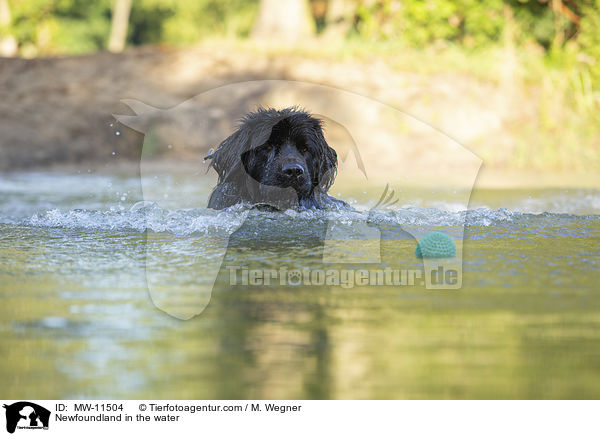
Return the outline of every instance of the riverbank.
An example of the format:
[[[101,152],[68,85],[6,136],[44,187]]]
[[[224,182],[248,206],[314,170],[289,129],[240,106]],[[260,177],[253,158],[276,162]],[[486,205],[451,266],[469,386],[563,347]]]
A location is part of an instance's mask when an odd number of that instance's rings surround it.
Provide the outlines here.
[[[585,130],[563,120],[573,119],[572,111],[563,105],[564,114],[559,113],[559,101],[549,103],[541,87],[522,80],[514,65],[512,70],[498,61],[486,81],[480,70],[471,74],[458,69],[441,72],[426,65],[415,68],[415,57],[405,53],[328,57],[326,52],[311,56],[308,51],[260,48],[241,43],[215,41],[191,48],[143,47],[120,54],[100,53],[83,57],[32,59],[0,59],[0,113],[0,170],[41,169],[59,166],[97,170],[115,165],[116,160],[134,164],[140,159],[144,136],[132,128],[116,123],[112,114],[134,114],[122,99],[139,101],[153,108],[167,109],[221,86],[234,83],[270,79],[312,83],[338,89],[388,105],[449,136],[484,160],[478,182],[488,186],[598,186],[599,146],[593,146],[598,137],[589,122]],[[171,119],[146,134],[146,146],[150,136],[155,143],[177,142],[169,154],[170,158],[186,160],[205,153],[231,133],[231,126],[240,111],[261,96],[232,95],[233,104],[219,107],[208,122],[195,128],[196,119],[190,118],[190,128],[184,129]],[[361,145],[361,152],[374,155],[397,146],[382,139]],[[360,125],[369,116],[362,107],[351,107],[351,124]],[[428,148],[426,137],[408,133],[406,139]],[[333,126],[328,139],[334,147],[343,135]],[[421,53],[419,63],[436,62],[435,52],[429,58]],[[453,168],[460,168],[459,161],[446,163]],[[155,159],[161,159],[161,148],[157,147]],[[307,100],[307,95],[299,95],[298,100]],[[296,101],[293,93],[285,99]],[[549,126],[549,119],[554,120],[555,127]]]

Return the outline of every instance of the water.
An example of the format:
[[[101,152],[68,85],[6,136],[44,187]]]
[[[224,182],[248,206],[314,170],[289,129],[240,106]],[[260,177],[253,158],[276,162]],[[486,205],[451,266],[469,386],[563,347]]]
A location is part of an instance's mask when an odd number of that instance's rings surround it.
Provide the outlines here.
[[[600,398],[600,190],[571,189],[475,191],[469,212],[417,189],[406,193],[399,210],[372,213],[359,201],[354,212],[254,212],[247,217],[242,210],[219,212],[200,208],[193,200],[207,197],[207,189],[186,176],[165,180],[161,188],[172,188],[160,204],[144,203],[138,176],[80,172],[8,173],[0,176],[0,342],[3,351],[0,380],[5,398]],[[228,271],[220,270],[207,309],[187,322],[168,315],[154,304],[168,304],[177,311],[195,306],[194,285],[212,288],[208,265],[220,264],[221,235],[235,231],[223,262],[255,268],[305,267],[323,268],[323,246],[328,222],[334,221],[349,231],[364,222],[381,232],[380,260],[387,268],[422,269],[422,262],[414,257],[415,239],[401,230],[441,231],[458,238],[466,220],[462,288],[458,290],[428,290],[418,283],[413,286],[228,286]],[[352,255],[365,258],[373,253],[367,239],[348,248]],[[166,281],[169,285],[149,294],[147,277]]]

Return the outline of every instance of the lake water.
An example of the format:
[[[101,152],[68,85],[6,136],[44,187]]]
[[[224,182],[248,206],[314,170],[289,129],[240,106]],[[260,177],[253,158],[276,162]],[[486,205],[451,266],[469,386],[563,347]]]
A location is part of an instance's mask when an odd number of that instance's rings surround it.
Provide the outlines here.
[[[353,212],[253,212],[246,216],[241,210],[218,212],[190,206],[190,199],[208,196],[207,188],[182,179],[167,181],[178,188],[160,204],[144,203],[139,176],[64,171],[0,174],[0,342],[4,356],[0,365],[0,384],[5,398],[165,398],[182,399],[253,398],[308,399],[393,398],[600,398],[600,189],[475,190],[468,213],[451,203],[433,202],[427,192],[407,191],[396,211],[371,213],[357,201]],[[368,238],[351,239],[341,248],[353,258],[379,255],[380,266],[419,271],[424,263],[414,255],[416,240],[404,231],[410,227],[461,237],[464,228],[462,286],[460,290],[431,290],[419,283],[403,286],[274,285],[232,286],[226,264],[252,269],[322,268],[327,227],[332,220],[352,230],[359,222],[378,230],[382,236],[375,249]],[[169,311],[199,315],[185,321],[165,313]],[[199,310],[197,288],[206,293],[206,308]],[[348,260],[337,263],[351,269],[370,267]],[[232,233],[231,241],[223,243],[223,236]],[[227,250],[221,266],[222,248]]]

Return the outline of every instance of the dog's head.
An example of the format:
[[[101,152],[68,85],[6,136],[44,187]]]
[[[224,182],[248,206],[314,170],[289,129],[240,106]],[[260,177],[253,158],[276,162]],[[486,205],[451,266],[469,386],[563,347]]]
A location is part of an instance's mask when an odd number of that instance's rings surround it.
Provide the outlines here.
[[[247,176],[262,186],[294,190],[298,203],[310,205],[312,200],[325,193],[333,183],[337,166],[337,154],[326,142],[322,130],[322,121],[303,111],[292,109],[277,110],[273,109],[260,109],[244,117],[237,131],[223,142],[211,157],[212,161],[211,165],[219,175],[219,183],[226,182],[236,184],[247,183]],[[266,199],[248,199],[260,202]],[[273,192],[273,190],[266,189],[262,191]]]

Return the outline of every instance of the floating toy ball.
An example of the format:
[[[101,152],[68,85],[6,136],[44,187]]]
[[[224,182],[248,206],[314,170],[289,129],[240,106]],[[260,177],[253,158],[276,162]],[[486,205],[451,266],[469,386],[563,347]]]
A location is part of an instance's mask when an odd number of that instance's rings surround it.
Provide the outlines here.
[[[415,254],[417,258],[435,258],[456,257],[456,247],[454,242],[451,237],[444,233],[440,232],[432,232],[427,234],[418,242]]]

